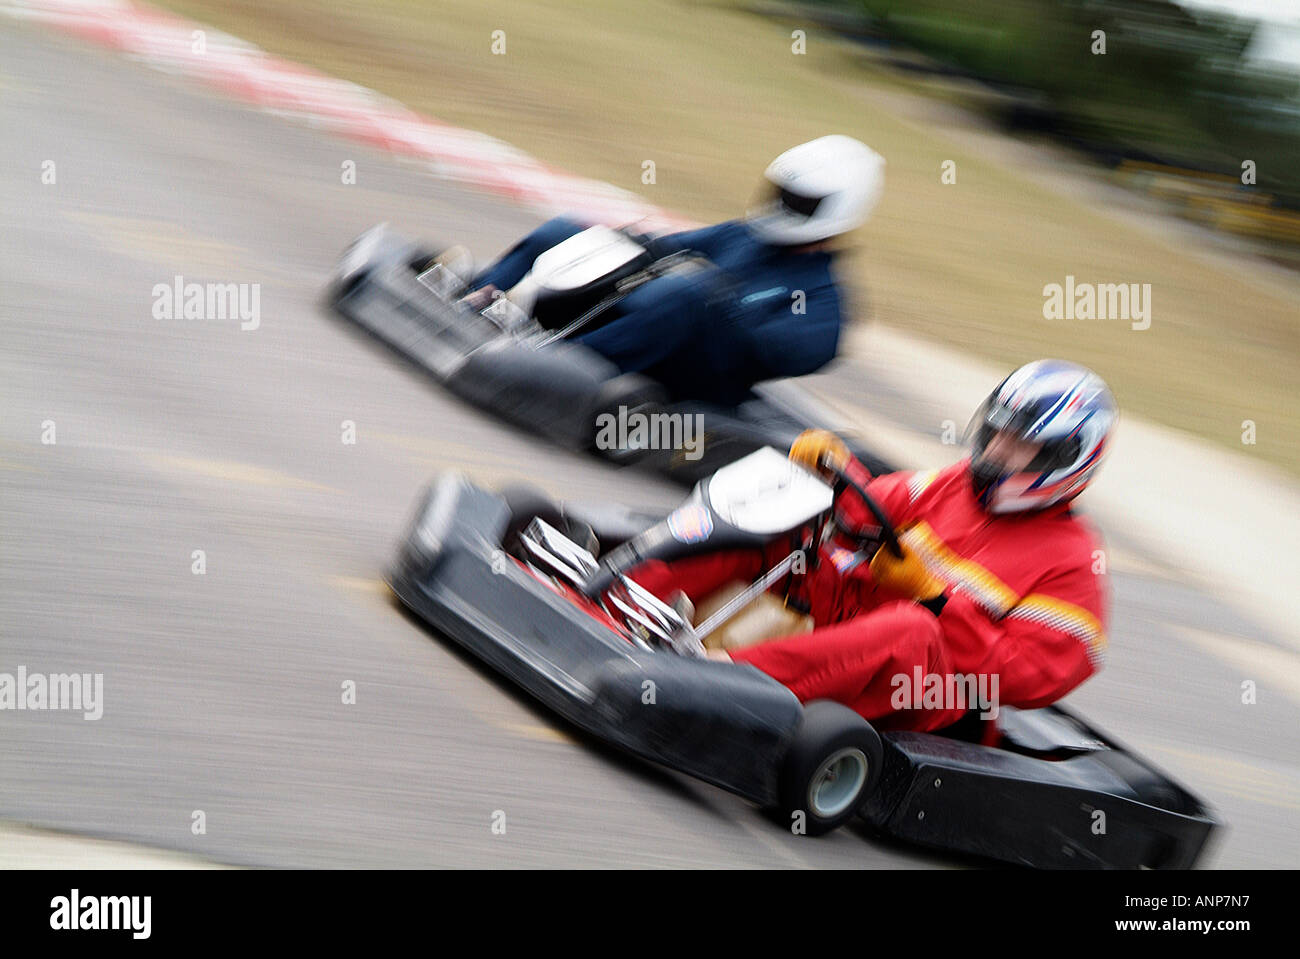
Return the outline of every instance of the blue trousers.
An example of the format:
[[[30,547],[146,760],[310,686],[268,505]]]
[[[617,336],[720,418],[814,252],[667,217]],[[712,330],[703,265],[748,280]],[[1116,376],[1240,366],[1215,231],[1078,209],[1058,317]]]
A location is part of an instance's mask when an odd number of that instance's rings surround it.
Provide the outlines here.
[[[711,396],[710,377],[722,372],[717,366],[727,364],[725,353],[718,350],[727,327],[720,299],[725,286],[724,274],[715,268],[685,275],[677,274],[660,277],[640,286],[619,303],[619,316],[595,331],[577,337],[577,341],[606,356],[624,372],[646,373],[661,381],[675,395],[727,402],[732,396]],[[538,255],[583,230],[584,225],[561,217],[548,221],[520,241],[474,280],[475,289],[490,284],[505,291],[523,279]]]

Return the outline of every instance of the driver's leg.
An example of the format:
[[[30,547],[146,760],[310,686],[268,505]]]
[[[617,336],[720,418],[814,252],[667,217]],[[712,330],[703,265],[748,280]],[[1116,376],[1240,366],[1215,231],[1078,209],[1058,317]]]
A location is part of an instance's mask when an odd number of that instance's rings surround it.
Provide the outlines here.
[[[695,348],[707,333],[722,285],[722,274],[716,270],[706,270],[685,274],[670,274],[655,279],[637,288],[619,303],[621,316],[596,330],[579,337],[578,341],[600,353],[613,362],[624,372],[643,372],[661,363],[680,351]]]
[[[901,689],[915,682],[915,672],[946,677],[951,672],[942,644],[942,630],[933,614],[910,602],[896,602],[856,617],[802,634],[730,651],[731,661],[750,664],[787,686],[803,702],[824,698],[840,702],[884,728],[929,731],[947,726],[961,718],[967,710],[948,703],[938,708],[913,709],[911,695],[899,707]]]
[[[513,287],[529,272],[538,255],[588,228],[583,224],[567,218],[559,217],[547,221],[522,239],[513,247],[479,274],[470,284],[471,291],[490,285],[505,292]]]
[[[706,554],[670,562],[654,560],[643,563],[633,571],[632,578],[641,586],[665,601],[674,593],[680,590],[695,604],[699,605],[703,599],[734,580],[750,581],[757,579],[763,570],[763,556],[761,551],[734,550]]]

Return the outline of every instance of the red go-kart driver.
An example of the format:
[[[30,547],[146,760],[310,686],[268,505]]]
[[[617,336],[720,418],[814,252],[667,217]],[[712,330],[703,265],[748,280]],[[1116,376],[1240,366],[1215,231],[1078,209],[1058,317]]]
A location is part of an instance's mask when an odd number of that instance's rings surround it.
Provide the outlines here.
[[[814,631],[708,656],[752,665],[790,688],[802,702],[826,698],[845,704],[882,728],[936,730],[959,720],[971,706],[950,701],[918,707],[914,698],[896,707],[900,677],[931,676],[996,677],[997,706],[1042,707],[1064,696],[1099,669],[1105,644],[1106,601],[1096,535],[1070,506],[1094,475],[1116,418],[1116,406],[1104,382],[1089,370],[1063,361],[1041,360],[1018,369],[991,393],[970,424],[971,457],[935,472],[900,472],[873,478],[832,433],[808,430],[793,443],[789,457],[812,470],[828,463],[864,486],[899,530],[902,558],[881,547],[872,557],[854,549],[862,540],[846,536],[877,526],[874,517],[851,487],[836,498],[837,530],[789,590],[786,603],[811,613]],[[650,562],[637,571],[636,580],[661,597],[680,589],[694,602],[733,580],[754,580],[764,569],[759,552],[724,552],[669,563]]]

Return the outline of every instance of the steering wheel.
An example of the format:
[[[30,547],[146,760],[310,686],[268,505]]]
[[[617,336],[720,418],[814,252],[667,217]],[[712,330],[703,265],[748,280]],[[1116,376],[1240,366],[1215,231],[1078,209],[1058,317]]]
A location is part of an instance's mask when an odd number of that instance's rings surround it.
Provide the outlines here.
[[[859,483],[840,469],[829,463],[823,462],[821,467],[835,479],[835,485],[850,488],[861,498],[880,525],[883,545],[896,557],[901,559],[903,555],[902,547],[898,539],[897,532],[887,514],[877,500]]]

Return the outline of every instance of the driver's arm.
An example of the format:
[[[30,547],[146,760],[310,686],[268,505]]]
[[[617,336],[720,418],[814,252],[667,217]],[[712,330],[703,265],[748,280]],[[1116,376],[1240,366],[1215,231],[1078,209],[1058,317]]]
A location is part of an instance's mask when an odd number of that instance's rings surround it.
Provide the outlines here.
[[[1035,708],[1056,702],[1101,668],[1106,642],[1105,629],[1106,613],[1105,592],[1088,562],[1051,574],[999,618],[962,590],[950,590],[938,618],[946,641],[958,662],[982,664],[974,671],[997,677],[999,703],[1024,708]]]
[[[727,235],[734,229],[734,225],[725,223],[712,226],[660,236],[639,236],[639,240],[656,259],[687,250],[692,250],[700,253],[709,258],[713,258],[715,249],[726,242]]]
[[[796,314],[793,294],[784,295],[759,312],[746,312],[742,301],[739,315],[734,322],[735,340],[754,381],[811,374],[829,364],[837,355],[842,319],[840,298],[833,285],[816,286],[794,291],[802,294],[801,311]]]
[[[809,470],[830,478],[823,468],[823,463],[841,472],[868,490],[886,513],[897,522],[905,522],[911,518],[911,505],[914,498],[912,484],[913,478],[922,475],[911,471],[896,472],[875,477],[851,452],[843,440],[831,431],[822,429],[807,429],[796,438],[789,451],[789,458]],[[839,522],[848,530],[879,526],[874,515],[854,490],[846,488],[839,493],[836,505]],[[924,474],[932,479],[934,473]]]
[[[904,544],[902,557],[895,557],[882,545],[870,566],[876,584],[929,610],[939,621],[951,662],[962,664],[959,669],[996,680],[996,698],[999,703],[1032,709],[1058,700],[1099,669],[1106,641],[1104,630],[1104,591],[1091,569],[1090,554],[1063,542],[1056,545],[1068,556],[1019,599],[1013,597],[1010,608],[991,610],[989,604],[1003,601],[996,593],[985,595],[967,592],[966,580],[956,580],[927,566]],[[1046,549],[1026,558],[1026,562],[1039,562],[1056,551]]]
[[[917,471],[901,471],[873,477],[864,465],[851,455],[844,470],[848,477],[866,489],[896,526],[907,524],[913,517],[912,503],[913,499],[912,484],[914,478],[923,475]],[[840,522],[848,529],[877,528],[879,524],[875,516],[853,488],[846,488],[840,494],[837,501],[837,509]]]

